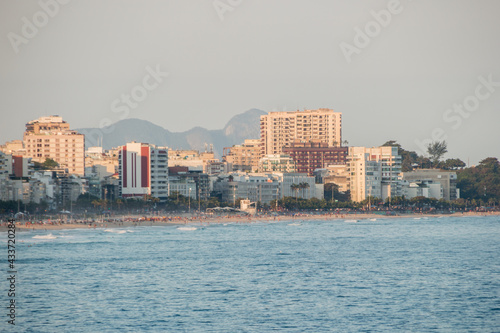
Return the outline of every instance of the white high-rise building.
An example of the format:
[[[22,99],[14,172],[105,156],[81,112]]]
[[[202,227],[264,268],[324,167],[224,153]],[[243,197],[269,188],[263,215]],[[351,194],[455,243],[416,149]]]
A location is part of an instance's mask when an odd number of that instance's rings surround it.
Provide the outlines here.
[[[348,170],[348,178],[352,201],[359,202],[370,196],[380,198],[384,200],[389,197],[399,196],[402,195],[401,188],[401,184],[398,176],[401,171],[401,157],[398,153],[398,147],[385,146],[372,148],[360,147],[350,147],[347,164]]]
[[[152,144],[131,142],[126,144],[120,149],[119,158],[119,168],[121,195],[124,198],[143,197],[147,195],[164,200],[168,197],[169,193],[168,166],[168,148],[164,147],[157,147]]]

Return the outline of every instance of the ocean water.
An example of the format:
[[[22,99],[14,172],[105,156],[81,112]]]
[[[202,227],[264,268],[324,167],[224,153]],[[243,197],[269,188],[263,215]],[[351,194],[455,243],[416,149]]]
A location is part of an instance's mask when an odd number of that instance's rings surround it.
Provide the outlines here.
[[[500,219],[496,217],[413,218],[351,222],[325,220],[311,221],[293,220],[244,224],[234,223],[204,226],[137,227],[114,229],[42,231],[17,233],[16,326],[8,325],[4,304],[0,332],[267,332],[271,331],[296,332],[500,332]],[[2,277],[2,301],[7,305],[7,280]],[[7,233],[1,233],[2,245],[6,243]],[[5,259],[1,269],[6,276],[7,264]]]

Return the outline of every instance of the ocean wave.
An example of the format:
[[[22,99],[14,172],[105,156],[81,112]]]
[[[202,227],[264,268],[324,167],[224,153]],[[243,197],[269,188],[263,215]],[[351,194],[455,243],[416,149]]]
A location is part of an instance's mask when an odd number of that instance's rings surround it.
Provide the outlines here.
[[[186,231],[193,231],[198,229],[195,227],[179,227],[176,229]]]
[[[55,239],[58,237],[51,234],[53,233],[51,233],[47,235],[38,235],[31,237],[34,239]]]
[[[123,230],[111,229],[106,229],[103,231],[108,232],[119,234],[123,234],[127,233],[127,230]]]

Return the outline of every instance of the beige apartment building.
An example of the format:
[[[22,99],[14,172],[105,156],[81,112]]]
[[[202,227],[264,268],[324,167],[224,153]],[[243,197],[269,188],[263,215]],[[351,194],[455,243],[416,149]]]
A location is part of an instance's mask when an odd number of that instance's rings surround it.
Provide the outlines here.
[[[24,156],[25,152],[22,140],[14,140],[6,142],[4,145],[0,145],[0,151],[1,151],[6,154],[20,156]]]
[[[334,111],[330,109],[322,108],[323,109],[285,112],[270,112],[266,115],[262,115],[260,119],[261,141],[261,156],[272,154],[280,154],[283,147],[290,147],[295,140],[308,142],[312,140],[317,140],[327,143],[329,147],[337,147],[341,145],[342,141],[341,129],[342,125],[341,120],[342,114]]]
[[[61,169],[68,169],[68,173],[84,176],[85,162],[85,150],[84,135],[70,129],[69,124],[61,119],[63,117],[55,116],[47,116],[31,121],[26,124],[26,130],[23,137],[23,142],[26,152],[25,157],[32,158],[33,161],[42,163],[48,158],[55,160]]]
[[[260,147],[260,142],[259,138],[254,140],[245,140],[242,145],[236,145],[229,147],[224,148],[223,153],[223,161],[224,161],[232,165],[232,169],[235,170],[255,172],[258,170],[260,155],[261,148]]]

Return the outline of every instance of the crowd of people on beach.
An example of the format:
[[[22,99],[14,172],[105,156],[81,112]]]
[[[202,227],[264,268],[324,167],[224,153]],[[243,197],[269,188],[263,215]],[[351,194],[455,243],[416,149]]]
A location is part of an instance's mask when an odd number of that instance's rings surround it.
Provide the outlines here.
[[[284,219],[331,219],[380,217],[384,216],[387,217],[424,215],[424,212],[414,212],[410,214],[405,214],[390,212],[377,212],[349,210],[337,210],[333,211],[287,212],[260,212],[255,215],[240,213],[213,214],[201,213],[170,215],[166,214],[162,215],[146,216],[134,215],[110,216],[105,216],[89,218],[77,215],[62,216],[50,216],[36,217],[32,216],[28,218],[16,220],[16,225],[23,228],[30,229],[37,229],[45,227],[54,228],[72,225],[76,227],[87,227],[91,228],[115,226],[130,226],[197,223],[206,224],[232,221],[230,222],[245,223],[266,220],[278,221]],[[479,215],[483,216],[492,215],[499,215],[499,211],[481,212],[470,211],[466,212],[455,213],[455,215]],[[8,217],[0,218],[0,226],[6,227],[8,222]],[[450,214],[431,214],[434,215],[452,215]]]

